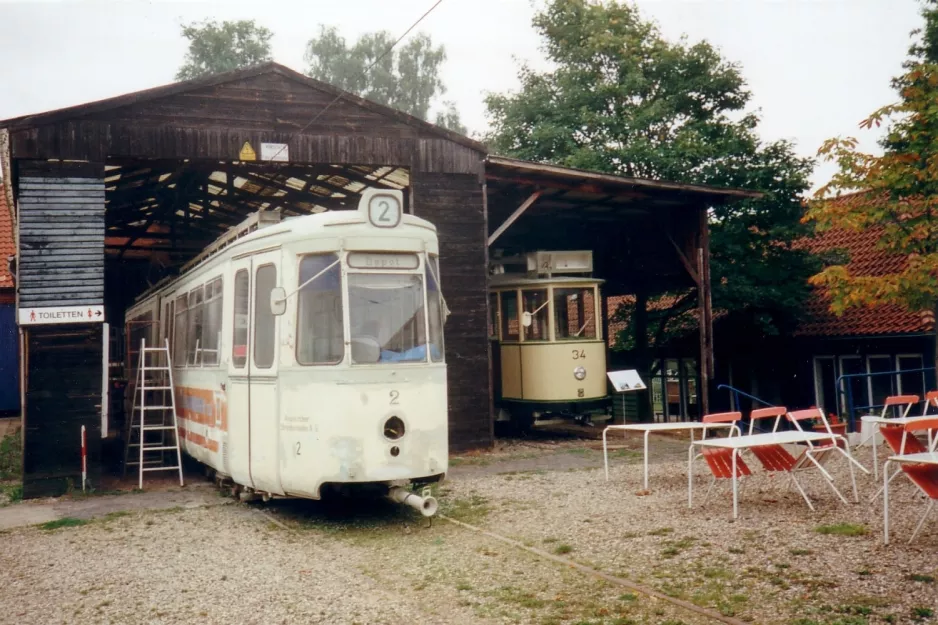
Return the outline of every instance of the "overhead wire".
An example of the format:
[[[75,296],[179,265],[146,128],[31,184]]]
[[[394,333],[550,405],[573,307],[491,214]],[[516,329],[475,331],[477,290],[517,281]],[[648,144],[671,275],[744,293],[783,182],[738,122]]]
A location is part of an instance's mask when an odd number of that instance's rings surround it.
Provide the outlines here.
[[[432,6],[428,9],[376,58],[372,62],[364,71],[363,74],[365,76],[382,60],[427,17],[444,1],[442,0],[436,0]],[[347,94],[340,92],[305,125],[298,131],[289,137],[292,138],[302,134],[307,130],[324,114],[337,102]],[[267,179],[269,181],[257,191],[255,195],[262,201],[263,197],[262,194],[264,190],[271,187],[272,177]],[[271,156],[270,161],[276,161],[277,157],[287,149],[289,143],[283,143],[279,150]]]

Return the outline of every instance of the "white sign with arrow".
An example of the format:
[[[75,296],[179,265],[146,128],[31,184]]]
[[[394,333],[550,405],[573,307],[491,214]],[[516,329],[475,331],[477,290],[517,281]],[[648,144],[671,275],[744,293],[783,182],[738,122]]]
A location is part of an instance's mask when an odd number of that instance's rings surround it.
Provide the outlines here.
[[[30,308],[18,308],[18,325],[34,325],[80,323],[104,323],[104,307],[100,305],[90,306],[73,306]]]

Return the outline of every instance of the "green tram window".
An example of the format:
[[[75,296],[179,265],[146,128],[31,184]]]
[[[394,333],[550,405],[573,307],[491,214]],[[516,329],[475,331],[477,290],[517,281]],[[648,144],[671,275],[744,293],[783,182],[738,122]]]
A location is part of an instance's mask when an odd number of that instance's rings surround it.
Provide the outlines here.
[[[520,325],[519,320],[517,294],[515,291],[504,291],[500,293],[501,301],[501,309],[502,341],[518,341],[520,337],[519,332]]]
[[[596,323],[595,316],[596,304],[594,287],[553,288],[553,304],[555,312],[555,340],[596,339]]]
[[[546,341],[550,339],[549,330],[549,319],[548,292],[545,288],[544,290],[522,290],[523,310],[532,314],[532,322],[530,326],[524,328],[524,341]]]

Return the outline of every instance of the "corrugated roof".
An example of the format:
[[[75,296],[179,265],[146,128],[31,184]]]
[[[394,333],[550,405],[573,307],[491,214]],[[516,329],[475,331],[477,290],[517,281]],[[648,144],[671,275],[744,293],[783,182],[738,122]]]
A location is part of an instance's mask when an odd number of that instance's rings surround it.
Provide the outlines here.
[[[0,288],[12,288],[14,285],[13,276],[9,273],[7,259],[15,253],[13,225],[11,213],[8,207],[4,187],[0,182]]]
[[[911,312],[897,305],[882,305],[848,309],[841,317],[830,311],[831,297],[816,288],[814,297],[805,305],[811,319],[800,324],[796,334],[804,336],[853,336],[919,333],[933,331],[934,317],[929,313]],[[834,229],[820,233],[800,243],[813,253],[840,251],[846,252],[849,257],[848,267],[852,276],[881,276],[902,271],[907,262],[904,257],[879,249],[877,244],[883,228],[871,228],[863,231],[853,231]],[[847,203],[853,201],[863,192],[843,196],[834,201]]]

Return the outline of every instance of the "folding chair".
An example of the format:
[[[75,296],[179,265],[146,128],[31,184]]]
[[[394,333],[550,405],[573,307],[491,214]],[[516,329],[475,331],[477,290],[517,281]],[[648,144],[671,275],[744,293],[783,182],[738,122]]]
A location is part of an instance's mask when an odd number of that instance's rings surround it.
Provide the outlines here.
[[[897,462],[900,466],[900,472],[904,472],[929,500],[926,509],[909,541],[910,545],[920,532],[938,500],[938,455],[926,453],[917,454],[899,454],[900,457],[918,455],[926,459],[930,456],[935,459],[930,462]],[[913,436],[915,432],[926,432],[929,440],[938,439],[938,417],[910,422],[904,426],[905,432]],[[884,496],[884,527],[885,541],[888,545],[888,515],[889,509],[888,496]],[[884,463],[884,490],[892,478],[887,478],[887,469],[892,459]]]
[[[874,478],[878,478],[878,445],[875,439],[878,430],[886,438],[885,430],[887,426],[881,421],[890,418],[906,418],[913,406],[921,400],[918,395],[896,395],[887,397],[884,404],[880,415],[866,415],[861,417],[861,422],[874,424],[870,432],[859,444],[862,445],[872,438],[873,462]],[[899,427],[899,437],[903,429]],[[894,449],[894,453],[901,453]],[[888,440],[886,441],[892,447]]]
[[[829,442],[825,440],[816,442],[808,441],[806,446],[802,452],[796,459],[789,473],[802,495],[811,510],[815,509],[795,476],[797,472],[812,468],[817,468],[843,503],[849,503],[836,486],[832,477],[824,465],[832,456],[839,453],[846,458],[850,469],[854,500],[859,502],[854,466],[855,465],[867,474],[870,472],[851,456],[849,449],[849,445],[845,438],[834,434],[824,413],[819,407],[788,412],[788,418],[797,430],[804,432],[801,421],[819,419],[830,436]]]
[[[927,442],[923,442],[914,432],[920,429],[909,429],[903,425],[895,424],[880,424],[880,432],[883,438],[894,454],[899,455],[904,455],[934,451],[938,443],[938,436],[933,435],[933,429],[923,428],[927,436]],[[928,407],[938,404],[938,391],[929,391],[924,402],[923,417],[928,415]],[[903,470],[898,469],[885,479],[884,486],[877,491],[870,500],[871,504],[882,494],[886,484],[891,483]],[[874,445],[874,464],[876,461],[876,445]],[[907,408],[902,416],[907,416],[909,409]],[[914,403],[918,401],[918,396],[906,396],[916,398]],[[926,422],[931,420],[924,420],[916,423]]]
[[[771,474],[780,472],[790,473],[797,462],[796,458],[781,444],[774,444],[750,448],[749,450],[759,461],[764,469]],[[749,434],[753,435],[756,422],[764,419],[775,418],[771,432],[777,432],[781,419],[787,415],[787,407],[775,406],[753,410],[750,414]]]
[[[695,459],[703,458],[711,471],[712,479],[704,498],[705,503],[718,479],[732,479],[733,454],[737,451],[730,449],[704,447]],[[702,419],[702,423],[706,424],[727,423],[734,423],[730,428],[729,436],[740,435],[740,430],[737,424],[742,416],[740,412],[728,412],[705,415]],[[751,475],[751,471],[740,456],[736,458],[736,477],[739,478]],[[701,440],[706,439],[709,428],[704,427]]]

